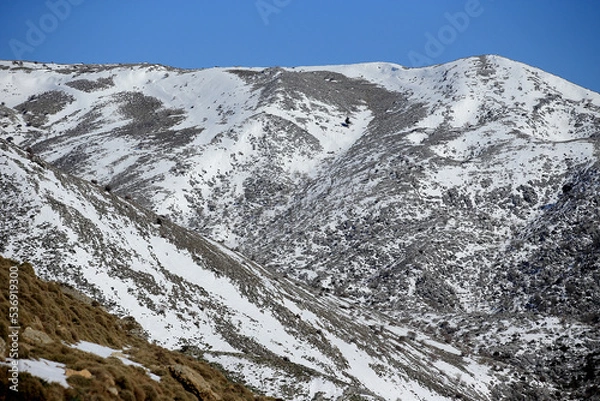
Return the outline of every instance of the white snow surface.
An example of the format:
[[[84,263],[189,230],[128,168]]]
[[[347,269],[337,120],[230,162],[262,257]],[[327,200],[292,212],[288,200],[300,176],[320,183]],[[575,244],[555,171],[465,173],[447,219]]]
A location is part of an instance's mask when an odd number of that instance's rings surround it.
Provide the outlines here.
[[[20,371],[27,372],[34,376],[38,377],[47,381],[57,383],[65,387],[69,387],[66,374],[66,368],[64,364],[48,360],[42,358],[38,360],[26,359],[19,359],[19,367]]]
[[[136,366],[142,368],[152,379],[156,381],[160,381],[160,377],[152,373],[145,367],[141,364],[130,360],[123,352],[124,350],[113,349],[109,347],[86,341],[81,341],[71,346],[79,350],[94,354],[103,358],[113,357],[119,359],[123,364],[132,366]]]

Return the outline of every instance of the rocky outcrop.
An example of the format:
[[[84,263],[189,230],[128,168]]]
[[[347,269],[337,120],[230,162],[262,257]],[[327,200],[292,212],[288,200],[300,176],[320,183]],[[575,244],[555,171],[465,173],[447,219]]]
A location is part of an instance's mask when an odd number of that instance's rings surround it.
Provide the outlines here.
[[[24,340],[33,344],[39,344],[43,345],[52,343],[54,341],[49,335],[42,331],[33,329],[30,327],[26,327],[22,334],[22,337]]]
[[[169,365],[169,371],[173,377],[181,383],[185,389],[195,395],[199,400],[206,401],[220,401],[223,399],[213,391],[210,385],[199,373],[184,365]]]

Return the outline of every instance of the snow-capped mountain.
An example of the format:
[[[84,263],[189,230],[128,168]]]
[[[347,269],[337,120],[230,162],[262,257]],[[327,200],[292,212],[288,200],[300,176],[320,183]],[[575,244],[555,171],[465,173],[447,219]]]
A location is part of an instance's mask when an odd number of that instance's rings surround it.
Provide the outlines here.
[[[490,55],[422,69],[407,69],[387,64],[295,69],[216,69],[184,71],[158,66],[5,66],[0,82],[4,104],[4,134],[67,172],[99,182],[186,227],[239,250],[268,267],[284,271],[315,286],[392,310],[402,310],[407,303],[435,310],[477,310],[494,307],[482,292],[496,279],[492,268],[516,233],[546,211],[545,207],[556,202],[570,177],[593,163],[600,116],[600,96],[530,67]]]
[[[124,197],[124,204],[150,209],[175,231],[195,236],[178,225],[210,238],[209,246],[225,253],[224,245],[253,260],[250,276],[275,277],[278,273],[305,283],[323,296],[345,305],[380,312],[394,321],[410,321],[420,332],[437,337],[526,374],[524,382],[548,396],[560,390],[579,398],[579,389],[597,385],[596,369],[579,377],[577,373],[597,359],[598,345],[594,333],[600,319],[598,260],[598,140],[600,132],[600,95],[534,68],[496,56],[481,56],[426,68],[410,69],[387,63],[299,68],[181,70],[157,65],[66,65],[0,62],[0,136],[28,149],[31,156]],[[546,371],[547,362],[568,357],[573,363]],[[40,246],[38,241],[27,251],[5,248],[23,259]],[[137,262],[139,267],[160,259],[152,251]],[[494,397],[487,383],[477,397]],[[82,259],[75,253],[68,262],[78,267]],[[125,298],[102,295],[119,306]],[[134,254],[145,255],[126,239]],[[565,339],[559,335],[567,329],[572,334]],[[102,263],[114,266],[111,257]]]

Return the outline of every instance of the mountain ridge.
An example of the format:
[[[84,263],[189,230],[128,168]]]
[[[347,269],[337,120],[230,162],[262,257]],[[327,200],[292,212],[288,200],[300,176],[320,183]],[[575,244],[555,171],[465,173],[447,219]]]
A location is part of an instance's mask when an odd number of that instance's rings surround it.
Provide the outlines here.
[[[597,253],[595,200],[600,118],[600,95],[534,68],[496,56],[481,56],[414,70],[387,63],[321,67],[183,70],[160,66],[62,66],[0,63],[0,92],[5,103],[0,108],[1,134],[45,161],[154,211],[149,221],[163,221],[172,231],[180,230],[168,220],[206,236],[223,252],[220,242],[267,268],[258,275],[284,275],[305,283],[322,296],[343,300],[342,304],[382,312],[392,321],[406,321],[459,347],[466,335],[472,343],[468,352],[500,360],[518,345],[529,359],[509,358],[511,368],[542,376],[554,386],[563,386],[559,374],[544,373],[544,358],[561,358],[545,348],[545,339],[529,345],[522,336],[508,341],[499,333],[490,352],[476,326],[487,325],[500,333],[541,328],[553,344],[560,341],[552,327],[579,327],[571,341],[586,343],[582,351],[564,351],[574,360],[583,360],[596,352],[595,338],[586,328],[598,325]],[[596,385],[594,375],[583,387]],[[581,295],[572,289],[586,288]],[[583,221],[585,230],[575,229]]]

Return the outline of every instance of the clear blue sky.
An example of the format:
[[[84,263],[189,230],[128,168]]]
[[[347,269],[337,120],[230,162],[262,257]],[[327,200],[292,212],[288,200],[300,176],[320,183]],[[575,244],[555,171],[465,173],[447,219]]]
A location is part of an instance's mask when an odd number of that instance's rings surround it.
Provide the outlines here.
[[[185,68],[220,66],[299,66],[384,61],[413,66],[441,63],[472,55],[497,54],[538,67],[600,93],[600,0],[362,0],[19,0],[0,0],[0,58],[66,63],[157,63]]]

